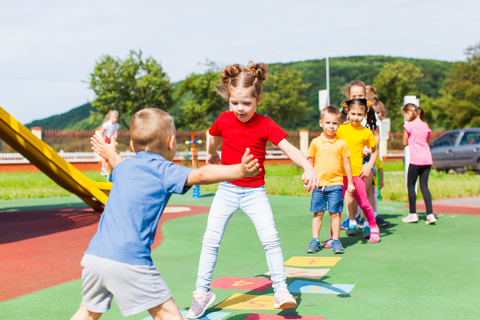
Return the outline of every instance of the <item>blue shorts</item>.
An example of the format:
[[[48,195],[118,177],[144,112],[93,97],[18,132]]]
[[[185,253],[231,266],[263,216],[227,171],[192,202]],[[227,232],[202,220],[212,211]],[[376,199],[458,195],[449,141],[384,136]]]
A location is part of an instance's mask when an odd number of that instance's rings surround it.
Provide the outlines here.
[[[311,205],[310,212],[319,212],[327,210],[331,213],[338,213],[343,211],[343,204],[342,193],[343,185],[333,185],[335,186],[330,186],[315,188],[312,194]],[[327,202],[328,204],[328,209],[327,208]]]
[[[363,166],[369,162],[371,158],[371,155],[369,155],[363,158],[363,164],[362,164]],[[375,167],[375,165],[373,165],[371,170],[372,172],[376,172]]]

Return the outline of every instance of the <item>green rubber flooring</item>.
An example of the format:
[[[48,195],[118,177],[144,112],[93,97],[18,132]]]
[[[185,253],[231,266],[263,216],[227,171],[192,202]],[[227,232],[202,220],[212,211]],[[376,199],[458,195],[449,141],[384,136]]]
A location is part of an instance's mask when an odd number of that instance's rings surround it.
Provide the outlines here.
[[[480,309],[478,305],[480,274],[480,216],[448,214],[439,215],[437,225],[426,226],[423,218],[418,224],[403,224],[400,219],[408,213],[403,203],[380,202],[380,214],[392,224],[381,230],[382,241],[378,244],[370,244],[360,236],[347,237],[343,230],[340,237],[346,252],[342,255],[334,255],[329,248],[314,254],[306,254],[306,248],[311,238],[311,228],[310,197],[269,196],[281,242],[285,261],[292,257],[342,257],[319,282],[330,284],[355,284],[354,288],[347,294],[294,293],[299,304],[297,309],[279,310],[243,310],[210,308],[207,312],[225,312],[229,313],[224,319],[242,320],[252,313],[325,317],[329,320],[344,319],[480,319]],[[163,226],[164,239],[160,246],[153,251],[152,257],[155,265],[166,281],[181,310],[188,310],[194,289],[203,234],[206,226],[207,213],[168,221]],[[264,278],[263,274],[268,271],[265,254],[252,223],[244,213],[236,212],[230,222],[221,245],[213,280],[226,277]],[[5,301],[0,303],[0,320],[33,319],[68,319],[75,313],[81,301],[81,279]],[[0,211],[35,210],[42,208],[83,207],[81,201],[74,197],[65,198],[0,201]],[[190,194],[172,197],[170,204],[197,205],[209,206],[213,198],[213,193],[205,193],[201,199],[193,199]],[[245,293],[272,296],[272,291],[269,287],[265,292],[234,289],[213,289],[217,296],[215,306],[235,293]],[[101,319],[123,319],[115,302],[110,310]],[[326,215],[320,239],[324,242],[329,236],[329,219]],[[124,319],[144,319],[149,316],[148,311]],[[291,284],[298,278],[288,278],[286,283]]]

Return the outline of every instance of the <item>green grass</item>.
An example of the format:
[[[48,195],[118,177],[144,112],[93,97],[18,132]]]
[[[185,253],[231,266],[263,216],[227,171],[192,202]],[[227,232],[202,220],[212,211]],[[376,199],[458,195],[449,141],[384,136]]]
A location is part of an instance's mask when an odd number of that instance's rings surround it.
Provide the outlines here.
[[[404,171],[404,165],[403,161],[393,161],[391,162],[384,162],[384,164],[383,168],[384,172],[400,171]]]
[[[0,200],[72,196],[72,194],[60,187],[43,173],[0,173]],[[464,197],[480,195],[480,176],[469,172],[465,174],[449,174],[432,170],[429,179],[429,186],[433,199],[438,199]],[[271,195],[310,196],[310,194],[304,191],[301,177],[303,170],[294,165],[270,165],[265,167],[266,172],[265,181],[266,192]],[[403,161],[385,163],[385,186],[381,191],[383,201],[409,202],[405,188],[404,175],[397,171],[403,171]],[[104,181],[103,177],[96,171],[84,172],[87,177],[97,181]],[[201,186],[201,191],[216,191],[218,184]],[[422,197],[419,191],[418,200]]]
[[[56,183],[43,173],[39,172],[27,172],[21,173],[6,173],[4,172],[0,173],[0,200],[19,199],[44,198],[47,197],[58,197],[71,196],[71,193],[57,185]],[[82,172],[91,179],[97,181],[105,181],[104,177],[101,176],[98,171]]]

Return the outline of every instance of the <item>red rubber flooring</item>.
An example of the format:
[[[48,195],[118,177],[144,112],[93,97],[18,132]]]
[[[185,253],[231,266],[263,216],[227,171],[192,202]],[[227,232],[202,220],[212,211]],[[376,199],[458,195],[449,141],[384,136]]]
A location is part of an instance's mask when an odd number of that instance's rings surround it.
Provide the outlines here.
[[[75,208],[73,209],[41,210],[35,211],[0,212],[0,280],[0,302],[80,278],[82,269],[80,265],[80,261],[91,239],[96,231],[100,215],[87,208],[83,209]],[[162,239],[161,228],[163,223],[171,219],[192,215],[208,213],[210,207],[194,206],[173,206],[168,207],[190,207],[192,211],[178,212],[164,212],[157,229],[156,239],[151,249],[155,248],[160,244]]]

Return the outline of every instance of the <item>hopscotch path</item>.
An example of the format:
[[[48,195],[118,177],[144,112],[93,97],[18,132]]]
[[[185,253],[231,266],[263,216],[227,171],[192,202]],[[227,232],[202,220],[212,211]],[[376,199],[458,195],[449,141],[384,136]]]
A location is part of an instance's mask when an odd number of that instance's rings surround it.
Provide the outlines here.
[[[339,257],[303,257],[299,256],[292,257],[285,262],[286,276],[292,278],[309,279],[307,280],[295,280],[287,287],[296,300],[295,293],[312,294],[327,294],[348,295],[354,287],[354,284],[331,284],[318,281],[328,273],[330,269],[317,267],[333,267],[342,259]],[[228,310],[278,310],[273,308],[274,302],[274,295],[259,295],[243,293],[235,293],[214,307],[215,309]],[[272,285],[272,280],[265,278],[250,278],[228,277],[222,277],[210,283],[212,288],[223,289],[229,289],[251,291],[264,291]],[[265,314],[259,314],[255,313],[250,315],[244,320],[324,320],[326,317],[308,316],[297,316]],[[198,320],[221,320],[228,316],[231,312],[218,311],[207,313]],[[181,311],[182,315],[185,319],[187,311]],[[142,320],[152,320],[151,316]],[[264,275],[270,275],[269,271]]]

